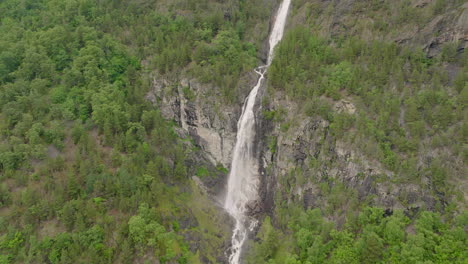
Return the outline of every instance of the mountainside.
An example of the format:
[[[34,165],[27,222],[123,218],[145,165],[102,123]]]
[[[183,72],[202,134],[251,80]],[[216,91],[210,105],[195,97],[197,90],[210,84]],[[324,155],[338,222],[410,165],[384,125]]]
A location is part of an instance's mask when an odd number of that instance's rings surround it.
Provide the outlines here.
[[[222,207],[238,128],[237,124],[245,99],[259,78],[252,69],[267,62],[268,38],[280,0],[119,0],[5,0],[0,5],[0,263],[227,263],[234,222]],[[259,200],[249,203],[248,214],[260,222],[250,234],[241,263],[463,263],[467,262],[467,205],[468,71],[468,2],[461,0],[333,0],[292,0],[284,38],[275,50],[275,56],[257,96],[255,108],[256,131],[254,154],[259,163]]]
[[[456,242],[445,254],[440,250],[455,240],[449,235],[430,237],[427,233],[451,232],[449,227],[466,212],[466,138],[466,117],[467,57],[464,51],[468,42],[468,6],[461,2],[427,1],[423,3],[414,1],[375,1],[368,4],[356,1],[295,1],[288,33],[278,49],[276,58],[269,73],[269,81],[259,114],[263,114],[263,155],[265,174],[264,205],[272,220],[273,226],[278,226],[287,234],[293,233],[292,241],[276,243],[268,235],[270,223],[268,218],[259,241],[254,246],[251,262],[256,263],[273,257],[278,263],[293,261],[316,263],[377,263],[383,259],[391,263],[407,263],[415,261],[431,261],[435,263],[462,263],[467,255],[457,255]],[[427,214],[436,219],[442,214],[444,220],[431,220],[430,229],[420,227],[426,220]],[[391,241],[387,232],[401,232],[398,239]],[[296,248],[295,255],[287,256],[291,248]],[[393,230],[395,222],[399,222],[400,231]],[[302,209],[311,209],[308,214],[301,213]],[[317,220],[322,216],[327,220]],[[434,227],[441,224],[443,228]]]

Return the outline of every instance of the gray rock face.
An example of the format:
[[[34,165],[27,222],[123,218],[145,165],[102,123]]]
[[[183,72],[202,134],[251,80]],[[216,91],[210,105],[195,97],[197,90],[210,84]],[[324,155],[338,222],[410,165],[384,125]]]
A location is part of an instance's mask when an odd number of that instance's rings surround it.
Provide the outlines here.
[[[153,88],[145,97],[160,108],[163,116],[168,119],[177,122],[193,139],[196,145],[206,152],[209,158],[214,165],[221,164],[228,169],[231,159],[231,153],[235,142],[237,126],[237,120],[240,113],[240,107],[223,105],[219,101],[219,97],[212,93],[214,89],[210,86],[201,84],[195,80],[183,79],[181,81],[173,83],[161,77],[155,77],[153,80]]]
[[[428,24],[418,32],[421,36],[421,39],[426,40],[424,49],[428,56],[429,57],[433,57],[440,53],[442,49],[442,45],[449,42],[459,43],[457,49],[460,54],[468,45],[468,3],[466,3],[460,8],[461,12],[458,10],[454,10],[446,14],[437,16]]]

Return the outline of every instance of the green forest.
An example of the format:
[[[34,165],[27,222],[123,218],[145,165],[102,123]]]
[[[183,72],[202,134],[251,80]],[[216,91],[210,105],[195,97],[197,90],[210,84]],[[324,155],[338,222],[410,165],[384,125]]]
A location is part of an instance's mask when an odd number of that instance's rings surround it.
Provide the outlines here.
[[[174,131],[175,124],[163,119],[158,110],[143,98],[151,84],[147,73],[149,68],[165,73],[185,67],[206,82],[232,82],[223,89],[229,92],[242,71],[250,70],[256,64],[254,43],[242,41],[245,29],[252,20],[270,14],[250,13],[248,17],[238,9],[230,21],[224,21],[221,7],[208,1],[103,1],[9,0],[0,2],[0,132],[0,253],[0,263],[131,263],[135,261],[193,263],[200,261],[199,252],[191,252],[184,236],[203,241],[203,257],[215,263],[217,245],[223,242],[212,219],[218,214],[189,180],[189,176],[204,166],[200,164],[190,164],[190,159],[198,150],[185,144]],[[221,79],[212,79],[216,71]],[[239,8],[250,8],[247,2]],[[142,61],[147,61],[150,67],[144,67]]]
[[[261,63],[271,17],[279,1],[251,0],[2,0],[0,4],[0,263],[224,263],[223,255],[230,238],[231,227],[226,215],[192,180],[192,176],[222,179],[229,169],[199,158],[204,152],[189,139],[179,135],[177,122],[164,118],[158,107],[144,98],[152,85],[152,73],[173,78],[189,76],[216,88],[222,104],[237,104],[242,85],[239,81]],[[431,175],[430,191],[436,199],[435,209],[412,212],[401,210],[389,211],[378,205],[359,200],[355,192],[339,184],[321,185],[324,195],[330,199],[328,207],[305,209],[298,203],[282,203],[283,197],[276,197],[275,210],[262,215],[258,232],[252,236],[245,263],[309,264],[324,263],[462,263],[468,262],[467,239],[468,216],[464,194],[454,187],[466,177],[468,125],[466,121],[468,97],[468,54],[457,50],[459,42],[445,43],[437,56],[429,58],[421,48],[407,47],[383,39],[365,40],[350,36],[323,36],[316,33],[313,5],[309,7],[307,23],[289,25],[267,75],[267,100],[281,92],[299,105],[306,116],[319,117],[330,122],[330,134],[377,160],[397,176],[390,181],[419,184],[422,175]],[[393,23],[422,23],[431,17],[461,5],[463,1],[436,0],[428,17],[406,12]],[[360,110],[354,115],[333,112],[332,102],[351,97]],[[289,124],[278,109],[263,113],[265,119],[279,124],[287,134]],[[418,156],[433,150],[448,152],[448,156],[435,156],[429,165],[420,167]],[[337,223],[329,216],[344,202],[352,203],[341,223]],[[308,1],[293,1],[292,16]],[[461,69],[451,78],[446,70],[449,64]],[[375,32],[390,31],[389,25],[375,24]],[[400,119],[400,108],[405,110],[404,120]]]

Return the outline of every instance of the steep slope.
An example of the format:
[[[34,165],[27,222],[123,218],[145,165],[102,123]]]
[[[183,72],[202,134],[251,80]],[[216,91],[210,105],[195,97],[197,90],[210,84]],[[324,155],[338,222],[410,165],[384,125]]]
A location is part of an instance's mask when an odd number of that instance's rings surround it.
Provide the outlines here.
[[[312,263],[375,263],[382,260],[398,263],[425,261],[463,263],[466,259],[460,247],[467,239],[462,230],[466,227],[466,166],[466,128],[467,56],[465,50],[468,40],[467,5],[461,1],[295,1],[287,35],[277,51],[277,56],[267,77],[269,81],[263,107],[257,113],[263,117],[264,175],[263,193],[265,210],[273,221],[267,216],[258,236],[249,260],[252,264],[266,261]],[[425,231],[439,234],[432,238],[421,239],[418,243],[434,243],[435,248],[423,248],[424,256],[406,252]],[[386,233],[392,222],[399,224],[395,231],[401,234],[397,241],[390,241]],[[276,241],[278,234],[272,227],[279,227],[281,236],[291,234],[291,240]],[[432,220],[430,230],[422,226],[429,216]],[[441,252],[440,247],[446,247],[446,252]],[[458,241],[448,247],[449,241]],[[371,253],[364,248],[373,248]]]
[[[260,190],[262,201],[251,211],[258,216],[266,217],[254,244],[249,261],[255,264],[270,260],[285,263],[288,252],[296,252],[288,260],[319,262],[335,259],[332,245],[340,242],[330,238],[330,230],[335,228],[352,241],[359,244],[369,243],[368,236],[386,248],[392,245],[387,241],[383,231],[388,221],[395,223],[399,232],[404,232],[397,242],[411,248],[413,227],[433,216],[433,225],[445,225],[436,231],[445,234],[437,239],[438,247],[453,238],[451,232],[460,232],[460,227],[466,226],[462,216],[466,211],[466,147],[466,77],[467,9],[464,1],[293,1],[286,38],[277,50],[277,56],[267,77],[269,84],[260,90],[263,101],[257,112],[259,137],[256,142],[262,166],[259,173],[263,176]],[[191,97],[181,94],[170,98],[192,101],[177,113],[168,111],[186,126],[204,150],[213,154],[214,160],[225,164],[226,155],[215,154],[231,152],[235,131],[234,122],[241,112],[235,106],[211,107],[220,95],[211,94],[208,101],[203,100],[212,88],[189,81]],[[314,218],[318,225],[301,249],[298,231],[314,229],[307,224],[308,217]],[[369,252],[350,252],[354,261],[367,258]],[[441,254],[426,248],[430,252],[419,260],[434,260]],[[389,256],[390,252],[379,251],[374,260]],[[450,261],[461,262],[465,256],[453,254]],[[359,224],[358,219],[365,218],[375,214],[375,219]],[[364,228],[378,228],[380,232],[362,233]],[[323,243],[323,249],[318,244],[314,252],[307,252],[314,243]],[[278,243],[277,236],[290,237]],[[392,260],[405,263],[409,257]],[[455,243],[451,251],[460,253]],[[183,120],[205,120],[191,123]],[[402,248],[391,254],[400,255]]]
[[[280,1],[270,0],[197,0],[92,1],[88,0],[4,0],[0,5],[0,263],[225,263],[233,223],[219,205],[222,201],[242,104],[257,78],[251,69],[267,60],[270,21]],[[466,263],[467,223],[466,207],[467,113],[467,4],[460,0],[336,1],[293,0],[284,41],[279,45],[265,84],[259,91],[262,101],[256,111],[257,127],[256,152],[260,161],[261,201],[250,210],[261,223],[249,242],[245,263],[414,263]]]
[[[233,1],[125,1],[52,0],[28,1],[6,0],[0,4],[0,263],[223,263],[230,237],[231,223],[227,215],[208,194],[200,179],[217,186],[227,170],[210,162],[210,157],[194,145],[185,132],[172,122],[165,121],[160,110],[145,99],[151,80],[148,72],[154,71],[169,78],[178,78],[176,71],[184,72],[205,82],[230,84],[215,92],[224,94],[224,101],[234,100],[233,88],[242,74],[257,64],[256,49],[262,36],[251,32],[258,26],[267,25],[270,13],[251,8],[262,1],[237,2]],[[212,80],[213,72],[222,77]]]
[[[310,170],[315,180],[325,177],[337,178],[352,185],[369,186],[361,195],[377,194],[377,204],[392,207],[408,207],[421,201],[427,209],[435,210],[437,205],[441,211],[458,191],[450,188],[464,185],[465,159],[465,149],[458,144],[466,139],[464,132],[466,112],[465,106],[466,80],[466,54],[464,50],[467,43],[468,24],[463,22],[468,14],[466,3],[447,3],[440,8],[440,1],[424,5],[418,2],[403,1],[392,6],[383,0],[379,5],[368,5],[351,1],[332,2],[327,4],[311,1],[303,5],[299,1],[294,4],[295,8],[290,32],[278,51],[278,58],[272,66],[269,78],[270,103],[266,102],[267,109],[263,109],[266,119],[272,119],[278,128],[276,132],[265,136],[270,139],[280,137],[272,147],[279,149],[264,158],[278,170],[299,169]],[[406,34],[406,28],[398,29],[401,22],[409,26],[416,22],[418,28],[406,40],[404,45],[392,36]],[[370,189],[369,175],[374,175],[374,180],[385,186],[381,191],[377,185]],[[385,25],[386,30],[374,27],[382,17],[389,23]],[[414,15],[409,18],[397,18],[404,9]],[[392,200],[398,197],[407,202],[405,206]],[[346,25],[346,31],[338,30],[340,23]],[[464,209],[464,203],[462,199],[457,205]],[[463,186],[457,190],[464,193]],[[302,183],[299,188],[306,191]],[[327,10],[323,15],[320,10]]]

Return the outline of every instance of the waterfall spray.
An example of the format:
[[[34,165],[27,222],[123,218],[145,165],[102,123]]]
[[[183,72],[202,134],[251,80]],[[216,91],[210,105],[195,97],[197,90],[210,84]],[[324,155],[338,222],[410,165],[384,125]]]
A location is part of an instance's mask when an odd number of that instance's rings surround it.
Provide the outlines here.
[[[240,260],[242,246],[247,238],[248,232],[252,230],[257,224],[256,220],[246,215],[248,203],[254,201],[258,200],[258,189],[260,180],[258,173],[258,162],[253,153],[255,133],[255,122],[254,107],[257,94],[260,87],[265,78],[265,74],[272,61],[274,49],[282,38],[289,8],[291,0],[283,0],[278,10],[273,28],[270,35],[269,42],[269,51],[266,65],[258,67],[255,71],[259,76],[257,83],[250,92],[244,104],[242,114],[238,122],[238,126],[237,139],[233,154],[233,159],[231,165],[231,170],[229,174],[227,195],[224,206],[227,211],[235,220],[235,225],[233,231],[231,252],[229,259],[229,264],[238,264]]]

